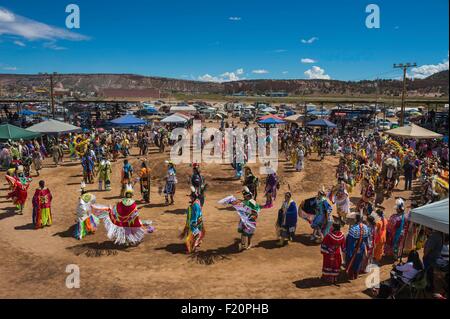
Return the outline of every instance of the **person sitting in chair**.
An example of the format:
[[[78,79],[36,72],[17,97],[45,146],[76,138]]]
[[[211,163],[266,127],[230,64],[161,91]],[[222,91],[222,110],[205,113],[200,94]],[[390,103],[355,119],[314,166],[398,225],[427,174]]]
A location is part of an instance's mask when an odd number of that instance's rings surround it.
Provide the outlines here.
[[[391,273],[391,280],[395,281],[399,281],[402,283],[408,284],[411,280],[415,278],[418,273],[424,269],[423,263],[420,259],[418,252],[415,250],[411,250],[408,256],[407,262],[403,264],[399,264],[395,265],[393,270]]]

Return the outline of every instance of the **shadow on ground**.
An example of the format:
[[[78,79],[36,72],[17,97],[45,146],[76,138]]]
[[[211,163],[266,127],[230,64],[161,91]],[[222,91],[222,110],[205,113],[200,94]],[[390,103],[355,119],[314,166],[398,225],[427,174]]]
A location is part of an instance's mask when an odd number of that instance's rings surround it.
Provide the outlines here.
[[[117,245],[110,241],[104,241],[106,242],[99,243],[95,242],[91,243],[85,243],[65,248],[71,251],[77,256],[84,255],[88,257],[116,256],[119,251],[128,252],[131,247],[122,245]]]

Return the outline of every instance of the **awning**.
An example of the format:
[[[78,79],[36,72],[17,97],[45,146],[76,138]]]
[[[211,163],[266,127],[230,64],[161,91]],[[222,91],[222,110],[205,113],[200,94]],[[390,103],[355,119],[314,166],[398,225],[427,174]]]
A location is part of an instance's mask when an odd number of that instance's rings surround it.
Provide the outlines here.
[[[0,140],[5,141],[10,140],[14,141],[22,139],[24,140],[28,140],[36,138],[41,136],[41,134],[39,133],[33,132],[13,125],[7,124],[2,124],[4,125],[0,125]]]
[[[111,121],[111,122],[113,125],[122,126],[136,126],[148,124],[147,123],[146,121],[136,117],[132,115],[126,115],[121,117],[120,117]]]
[[[414,124],[409,125],[411,126],[405,126],[392,129],[385,132],[384,133],[389,135],[407,138],[424,139],[434,139],[441,138],[444,136],[442,135],[434,132],[430,130],[426,129]]]
[[[411,221],[414,223],[419,224],[432,229],[448,234],[449,232],[449,198],[436,202],[420,207],[411,210]]]
[[[312,121],[306,124],[308,126],[323,127],[332,128],[336,128],[337,126],[337,125],[327,120],[323,119],[318,119],[313,121]]]
[[[185,123],[189,120],[184,117],[180,115],[176,114],[173,114],[161,120],[161,123]]]
[[[47,120],[34,125],[28,128],[29,131],[42,133],[47,134],[69,133],[81,131],[81,128],[70,124],[52,119]]]

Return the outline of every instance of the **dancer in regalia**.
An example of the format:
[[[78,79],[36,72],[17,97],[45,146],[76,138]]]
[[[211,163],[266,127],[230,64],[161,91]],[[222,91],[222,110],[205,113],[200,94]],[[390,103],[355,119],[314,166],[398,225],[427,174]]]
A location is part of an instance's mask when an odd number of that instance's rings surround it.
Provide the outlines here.
[[[355,224],[350,227],[349,232],[346,239],[346,271],[350,279],[356,279],[361,272],[362,271],[361,267],[363,258],[366,253],[368,242],[368,228],[362,221],[362,217],[359,215],[355,215]]]
[[[111,240],[113,240],[115,244],[124,245],[138,245],[143,239],[146,232],[144,224],[140,220],[136,202],[132,199],[133,194],[133,190],[131,186],[127,186],[124,193],[125,197],[113,207],[109,211],[109,215],[105,218],[103,220],[107,233],[107,237]]]
[[[193,253],[200,246],[205,235],[205,230],[203,222],[202,207],[200,201],[200,196],[195,187],[191,186],[190,200],[190,204],[187,213],[186,221],[184,229],[180,237],[181,239],[185,239],[186,248],[188,253]]]
[[[266,179],[265,193],[266,199],[266,204],[262,207],[265,208],[272,208],[277,195],[277,190],[279,187],[279,183],[278,178],[276,173],[273,169],[269,168],[270,163],[267,163],[266,165],[270,171]]]
[[[94,172],[95,164],[93,159],[89,152],[87,152],[82,156],[81,161],[81,162],[83,169],[83,174],[84,182],[87,183],[93,183]]]
[[[133,175],[133,168],[126,158],[123,163],[123,166],[121,174],[121,191],[120,196],[123,197],[125,196],[125,190],[129,187],[131,186],[131,182]]]
[[[294,239],[297,222],[297,206],[295,202],[292,198],[292,193],[289,191],[285,193],[285,199],[282,206],[278,212],[278,216],[276,226],[276,232],[278,236],[279,240],[279,245],[283,246],[289,242],[289,241]]]
[[[28,192],[29,187],[31,182],[31,178],[26,177],[23,170],[23,166],[19,166],[15,171],[15,176],[4,175],[9,184],[12,190],[7,196],[7,198],[11,198],[18,211],[18,214],[21,215],[23,214],[23,209],[27,198]]]
[[[238,226],[238,231],[241,235],[241,240],[239,244],[239,249],[240,251],[252,248],[251,247],[251,239],[256,229],[256,222],[258,215],[260,211],[260,207],[253,198],[253,195],[247,187],[245,187],[242,193],[244,197],[244,201],[242,203],[244,207],[245,211],[244,210],[245,217],[248,222],[246,223],[243,222],[242,217]],[[252,227],[249,227],[251,223]]]
[[[405,215],[405,204],[403,198],[398,198],[396,201],[396,213],[389,218],[386,230],[386,243],[384,249],[385,256],[392,257],[395,259],[401,257],[401,251],[409,223],[409,215]]]
[[[168,169],[166,177],[166,183],[164,189],[165,199],[165,203],[166,205],[170,205],[174,204],[174,197],[176,189],[177,179],[176,175],[176,171],[174,163],[170,161],[165,161],[168,165]],[[169,200],[169,196],[170,198],[170,203]]]
[[[150,192],[151,174],[150,170],[145,162],[142,162],[141,167],[141,169],[139,173],[140,191],[144,201],[147,203],[150,203]]]
[[[378,217],[378,220],[376,221],[376,225],[374,237],[374,258],[375,262],[380,263],[384,254],[384,246],[386,242],[386,235],[387,221],[385,217],[384,218],[384,213],[381,209],[377,209],[376,213]]]
[[[76,210],[76,214],[77,218],[74,233],[74,237],[79,240],[83,239],[87,235],[95,233],[99,224],[100,220],[93,213],[93,209],[92,205],[96,204],[96,196],[90,193],[85,190],[86,185],[82,181],[81,188],[81,194],[78,205]]]
[[[318,192],[318,196],[316,197],[315,210],[315,216],[310,226],[313,228],[313,233],[311,237],[311,241],[321,242],[328,233],[333,223],[332,208],[328,202],[325,195],[325,191],[323,189]]]
[[[295,167],[296,171],[301,171],[303,170],[304,162],[304,151],[302,146],[298,145],[295,151],[296,153],[296,160]]]
[[[244,170],[244,183],[243,181],[244,186],[248,187],[248,188],[253,195],[253,197],[256,201],[257,197],[257,190],[259,182],[258,178],[254,175],[250,167],[246,166]]]
[[[345,251],[345,238],[343,234],[340,230],[341,224],[333,224],[331,231],[325,236],[323,241],[321,245],[321,252],[323,256],[322,279],[329,282],[334,283],[336,282],[340,272],[342,263],[342,258],[341,251]]]
[[[193,174],[191,177],[191,184],[194,188],[198,194],[201,206],[203,207],[205,200],[205,192],[207,185],[204,178],[200,173],[199,163],[194,163],[193,166]]]
[[[33,208],[32,222],[36,229],[41,228],[52,225],[52,216],[51,209],[52,195],[49,189],[45,187],[45,183],[42,179],[39,183],[39,188],[35,192],[32,200]]]
[[[98,170],[97,175],[98,173],[98,184],[99,190],[103,190],[110,191],[111,189],[111,184],[112,166],[110,161],[106,159],[102,159],[99,164]]]
[[[330,192],[329,197],[332,203],[337,205],[336,206],[337,214],[338,214],[341,224],[345,224],[347,217],[347,216],[350,212],[350,203],[349,194],[347,190],[346,183],[342,180],[340,180],[339,184]]]

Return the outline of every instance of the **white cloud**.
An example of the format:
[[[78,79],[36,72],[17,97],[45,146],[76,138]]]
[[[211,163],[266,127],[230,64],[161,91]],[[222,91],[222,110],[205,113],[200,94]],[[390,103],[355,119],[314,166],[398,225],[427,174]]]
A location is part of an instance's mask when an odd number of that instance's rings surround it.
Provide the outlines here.
[[[25,47],[26,45],[24,42],[17,40],[13,42],[14,44],[18,46]]]
[[[325,70],[321,68],[318,66],[314,66],[310,69],[309,69],[303,73],[310,79],[321,79],[328,80],[332,78],[329,75],[325,74]]]
[[[302,58],[301,61],[301,63],[309,64],[316,63],[319,61],[309,58]]]
[[[288,51],[284,49],[283,49],[278,49],[273,52],[278,53],[283,53]]]
[[[236,70],[235,71],[222,73],[222,74],[218,76],[214,76],[209,74],[205,74],[201,76],[198,77],[198,80],[206,82],[215,82],[219,83],[233,81],[237,81],[243,79],[243,78],[239,77],[244,74],[244,68],[240,68]]]
[[[282,74],[288,74],[290,72],[286,71],[283,71]]]
[[[264,69],[258,69],[256,70],[252,70],[252,73],[255,74],[267,74],[270,72]]]
[[[242,20],[242,18],[237,16],[233,16],[229,17],[229,20],[234,21],[238,21]]]
[[[3,67],[2,70],[9,71],[17,71],[18,69],[17,67],[7,66],[5,67]]]
[[[50,41],[61,40],[80,41],[89,39],[89,37],[57,27],[45,24],[16,14],[4,8],[0,8],[0,35],[9,35],[21,37],[31,41],[34,40],[45,40]]]
[[[0,22],[14,22],[15,20],[15,16],[9,11],[5,9],[1,8],[0,9]]]
[[[409,77],[421,79],[428,77],[434,74],[445,70],[449,70],[449,59],[448,54],[446,59],[445,59],[440,63],[436,64],[424,65],[417,67],[411,69],[411,74],[409,74]]]
[[[54,42],[47,42],[43,44],[43,47],[46,48],[58,51],[63,50],[67,50],[67,48],[65,47],[59,46]]]
[[[317,37],[313,37],[309,39],[308,40],[304,39],[301,40],[302,43],[307,44],[311,44],[320,39]]]

